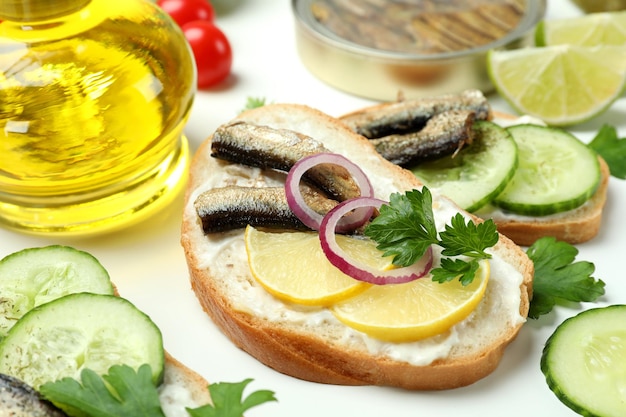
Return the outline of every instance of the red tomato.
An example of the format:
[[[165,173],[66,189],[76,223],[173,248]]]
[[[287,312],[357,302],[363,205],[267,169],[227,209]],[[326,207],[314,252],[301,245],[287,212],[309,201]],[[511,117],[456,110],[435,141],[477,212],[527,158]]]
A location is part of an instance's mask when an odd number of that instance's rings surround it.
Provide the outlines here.
[[[212,22],[214,20],[215,14],[213,7],[208,0],[158,0],[157,5],[163,9],[166,13],[170,15],[175,22],[181,27],[188,22],[199,20],[208,21]]]
[[[182,29],[191,47],[196,62],[197,72],[197,83],[199,88],[207,88],[215,85],[227,78],[230,73],[232,62],[232,53],[229,41],[221,30],[211,22],[205,21],[193,21],[184,25]]]

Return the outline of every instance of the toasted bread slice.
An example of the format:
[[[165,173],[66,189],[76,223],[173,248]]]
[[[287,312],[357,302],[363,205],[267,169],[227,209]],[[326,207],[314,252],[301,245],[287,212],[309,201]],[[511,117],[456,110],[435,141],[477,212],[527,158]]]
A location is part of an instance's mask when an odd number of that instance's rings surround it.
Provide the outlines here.
[[[343,325],[326,309],[306,309],[284,303],[267,293],[252,277],[247,261],[243,230],[205,235],[194,207],[195,198],[205,190],[226,185],[259,186],[283,185],[285,175],[217,160],[210,157],[210,137],[202,145],[193,158],[186,197],[181,240],[189,268],[192,287],[203,308],[234,344],[277,371],[301,379],[323,383],[353,385],[381,385],[424,390],[447,389],[468,385],[490,374],[497,366],[508,343],[516,337],[527,316],[533,276],[533,265],[524,252],[508,238],[502,236],[492,251],[490,282],[483,300],[470,316],[445,333],[420,341],[408,343],[381,342]],[[294,130],[319,140],[330,151],[344,155],[360,166],[369,177],[379,198],[388,199],[390,194],[422,187],[415,176],[380,157],[366,139],[353,133],[339,121],[317,110],[301,105],[273,104],[242,113],[237,119],[261,125]],[[433,195],[435,219],[448,219],[461,210],[445,197]]]

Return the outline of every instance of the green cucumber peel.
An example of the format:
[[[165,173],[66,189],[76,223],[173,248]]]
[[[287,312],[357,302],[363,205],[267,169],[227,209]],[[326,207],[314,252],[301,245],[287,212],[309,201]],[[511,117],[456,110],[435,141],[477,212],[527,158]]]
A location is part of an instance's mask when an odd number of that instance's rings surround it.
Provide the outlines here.
[[[24,249],[6,256],[0,262],[0,339],[6,336],[9,330],[22,316],[35,307],[68,294],[78,292],[91,292],[101,294],[114,294],[114,287],[106,270],[96,258],[90,254],[68,246],[51,245],[49,246]]]

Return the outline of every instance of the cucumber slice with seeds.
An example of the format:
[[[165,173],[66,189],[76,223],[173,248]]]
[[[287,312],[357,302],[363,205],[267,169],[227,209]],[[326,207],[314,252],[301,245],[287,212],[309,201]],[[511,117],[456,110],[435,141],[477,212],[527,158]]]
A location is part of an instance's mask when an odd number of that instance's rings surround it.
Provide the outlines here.
[[[473,126],[475,137],[471,145],[467,145],[453,157],[448,156],[420,164],[411,170],[428,187],[437,189],[457,203],[460,207],[474,212],[489,202],[501,192],[513,176],[517,166],[517,147],[515,141],[505,129],[493,123],[485,121],[476,121]]]
[[[37,389],[44,383],[68,377],[80,380],[80,373],[85,367],[101,375],[107,374],[111,366],[125,364],[137,370],[143,363],[151,366],[155,385],[162,381],[164,366],[164,351],[160,331],[150,318],[125,299],[116,296],[86,293],[69,294],[35,308],[23,316],[11,329],[8,334],[0,343],[0,372],[16,377]]]
[[[623,417],[626,411],[626,305],[614,305],[612,306],[590,309],[566,320],[555,330],[546,343],[541,360],[541,369],[550,388],[563,403],[576,412],[586,417]]]
[[[98,260],[88,253],[66,246],[53,245],[44,247],[25,249],[7,256],[0,261],[0,339],[4,337],[17,320],[34,307],[68,294],[78,292],[90,292],[104,294],[114,294],[114,288],[108,273]]]
[[[512,135],[518,146],[519,165],[513,177],[503,192],[494,199],[493,203],[501,208],[520,214],[534,216],[543,216],[573,209],[585,203],[596,191],[601,179],[600,167],[596,154],[573,135],[561,129],[529,124],[512,126],[507,129]]]

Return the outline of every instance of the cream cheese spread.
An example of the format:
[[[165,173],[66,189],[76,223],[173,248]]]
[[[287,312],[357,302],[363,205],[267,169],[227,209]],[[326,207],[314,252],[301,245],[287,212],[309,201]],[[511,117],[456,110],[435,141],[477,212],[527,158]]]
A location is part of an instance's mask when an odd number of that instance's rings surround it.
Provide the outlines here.
[[[170,384],[163,384],[159,389],[159,397],[162,410],[166,417],[190,417],[186,407],[193,408],[199,407],[205,404],[196,404],[191,395],[189,389],[179,384],[172,383]]]

